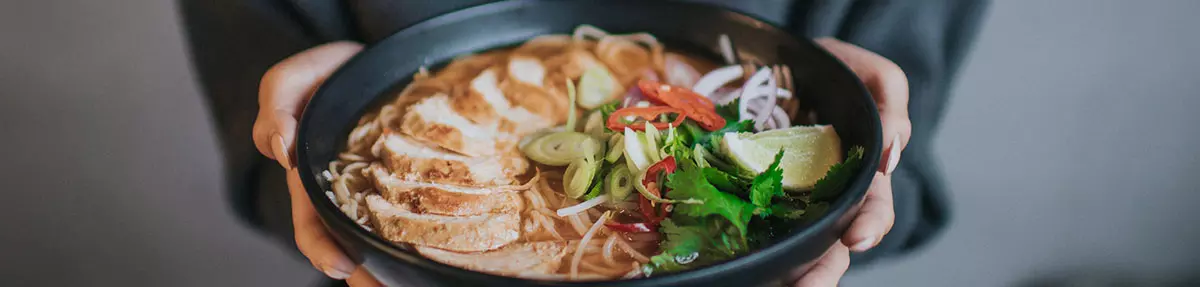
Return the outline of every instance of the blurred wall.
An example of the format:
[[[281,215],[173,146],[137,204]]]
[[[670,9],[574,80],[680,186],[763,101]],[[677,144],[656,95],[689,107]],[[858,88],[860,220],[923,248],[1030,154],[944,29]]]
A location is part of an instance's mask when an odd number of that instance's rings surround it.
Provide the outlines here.
[[[844,282],[846,286],[1033,286],[1072,277],[1116,280],[1142,286],[1192,285],[1183,280],[1200,268],[1200,233],[1192,206],[1200,201],[1200,127],[1199,83],[1194,67],[1200,66],[1198,33],[1200,1],[996,0],[972,59],[965,66],[937,145],[954,197],[957,217],[951,229],[926,251],[851,274]],[[0,286],[307,286],[319,276],[306,263],[237,223],[221,198],[219,160],[209,120],[190,70],[172,1],[56,1],[0,1],[0,180],[8,185],[0,190]]]

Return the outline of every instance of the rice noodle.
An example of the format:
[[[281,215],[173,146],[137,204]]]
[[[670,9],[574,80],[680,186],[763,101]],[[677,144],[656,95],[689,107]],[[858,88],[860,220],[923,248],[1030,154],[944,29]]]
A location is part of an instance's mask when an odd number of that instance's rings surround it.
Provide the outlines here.
[[[613,251],[615,243],[617,239],[618,235],[612,235],[614,236],[609,236],[605,243],[603,248],[602,255],[606,263],[612,266],[618,265],[613,256]]]
[[[551,234],[551,236],[558,240],[562,240],[564,239],[561,234],[557,231],[557,227],[554,222],[549,216],[542,214],[538,214],[537,218],[541,225],[545,226],[546,230]]]
[[[586,233],[587,228],[584,224],[582,220],[576,215],[572,215],[565,218],[569,219],[567,220],[577,233],[577,234],[582,235]]]
[[[561,217],[577,214],[584,211],[599,205],[604,202],[608,201],[609,197],[607,194],[596,197],[579,204],[559,209],[555,212]]]
[[[617,245],[623,251],[630,256],[636,261],[644,264],[645,263],[649,262],[649,258],[638,251],[628,244],[625,240],[618,238],[617,241]]]
[[[570,277],[575,278],[578,276],[579,266],[583,256],[583,247],[587,246],[588,243],[608,219],[611,215],[611,210],[603,214],[591,227],[583,236],[580,240],[578,246],[582,246],[575,252],[570,265]]]
[[[737,59],[732,42],[730,38],[727,34],[721,34],[718,38],[718,45],[721,53],[724,59],[727,64],[737,64]]]
[[[609,35],[608,33],[596,27],[589,25],[580,25],[573,31],[572,35],[572,39],[577,40],[599,39]]]

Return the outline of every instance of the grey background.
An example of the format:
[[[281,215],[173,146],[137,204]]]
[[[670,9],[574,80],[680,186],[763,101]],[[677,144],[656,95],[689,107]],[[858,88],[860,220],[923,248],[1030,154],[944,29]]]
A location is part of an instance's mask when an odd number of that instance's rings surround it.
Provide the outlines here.
[[[1192,206],[1200,202],[1199,116],[1197,65],[1200,0],[1108,1],[1078,0],[998,0],[993,6],[975,52],[964,69],[937,145],[954,197],[957,215],[952,227],[931,248],[913,256],[892,260],[847,276],[845,286],[1013,286],[1065,277],[1114,277],[1141,285],[1194,284],[1200,265],[1200,233]],[[172,1],[58,1],[0,1],[0,182],[0,286],[310,286],[319,276],[303,261],[236,222],[222,198],[220,165],[210,120],[193,81]]]

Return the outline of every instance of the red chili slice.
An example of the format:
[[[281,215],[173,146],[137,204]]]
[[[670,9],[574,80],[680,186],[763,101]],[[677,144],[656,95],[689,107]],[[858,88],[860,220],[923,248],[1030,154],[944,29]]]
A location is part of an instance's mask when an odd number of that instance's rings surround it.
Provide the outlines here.
[[[685,115],[707,130],[712,131],[722,128],[726,123],[725,119],[716,113],[714,104],[711,100],[688,89],[660,83],[655,81],[645,80],[639,80],[638,86],[646,97],[652,101],[683,110]]]
[[[611,229],[619,232],[638,233],[645,232],[649,232],[654,231],[649,224],[643,223],[605,223],[605,227],[606,226]]]
[[[642,184],[647,187],[648,192],[665,199],[665,193],[669,190],[664,187],[662,188],[663,192],[658,192],[663,185],[657,182],[660,174],[665,175],[674,173],[676,168],[676,164],[675,160],[672,156],[668,156],[661,161],[654,164],[647,168],[646,176],[643,180]],[[647,220],[647,224],[655,226],[661,221],[667,217],[668,211],[670,204],[660,204],[657,209],[647,198],[642,197],[639,203],[639,208],[642,214]]]
[[[649,107],[630,107],[617,110],[610,114],[607,122],[607,126],[611,131],[620,132],[627,128],[638,131],[645,131],[645,124],[629,123],[624,122],[624,118],[628,116],[634,116],[652,124],[656,129],[665,130],[671,126],[678,127],[682,124],[685,117],[683,110],[677,108],[665,106],[653,106]],[[680,115],[671,123],[654,121],[662,114],[670,114],[672,113]]]

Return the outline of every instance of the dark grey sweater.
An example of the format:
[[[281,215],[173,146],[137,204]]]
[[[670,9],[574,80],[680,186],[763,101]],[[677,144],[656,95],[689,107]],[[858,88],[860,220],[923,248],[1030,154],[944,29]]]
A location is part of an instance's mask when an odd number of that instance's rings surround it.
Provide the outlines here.
[[[464,7],[493,1],[485,0],[182,0],[181,5],[191,46],[191,53],[216,123],[225,157],[230,199],[234,210],[250,224],[277,237],[286,244],[292,244],[289,208],[282,169],[257,153],[251,140],[251,129],[257,109],[257,87],[261,76],[273,63],[312,46],[336,40],[355,40],[369,44],[417,21]],[[698,0],[728,7],[759,17],[804,37],[833,37],[864,47],[896,62],[908,74],[910,85],[910,111],[913,127],[912,138],[893,177],[897,218],[894,228],[878,247],[854,260],[855,266],[883,255],[901,254],[921,246],[946,225],[949,218],[947,195],[930,143],[943,114],[952,80],[973,39],[987,4],[985,0]]]

